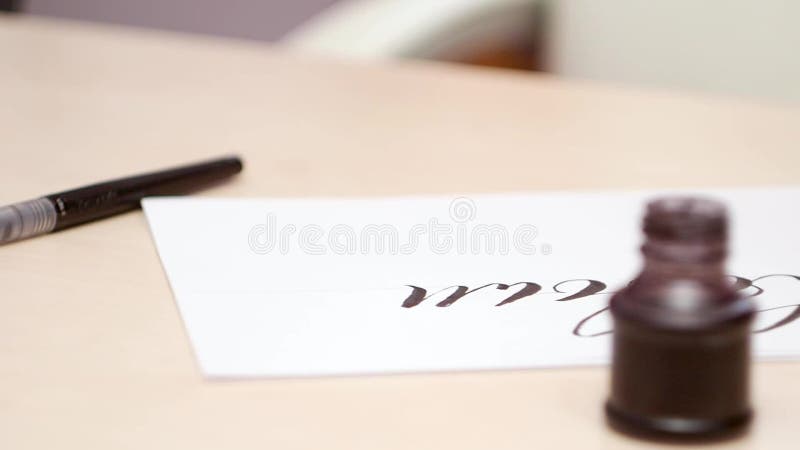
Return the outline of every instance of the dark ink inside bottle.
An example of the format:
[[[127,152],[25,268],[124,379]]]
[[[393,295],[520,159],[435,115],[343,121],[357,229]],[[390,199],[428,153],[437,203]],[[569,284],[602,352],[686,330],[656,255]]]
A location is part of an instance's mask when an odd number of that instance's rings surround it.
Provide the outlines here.
[[[665,198],[649,203],[644,221],[645,242],[642,247],[644,265],[640,274],[610,300],[610,309],[614,320],[611,392],[606,407],[607,418],[613,427],[626,433],[657,438],[698,439],[727,437],[738,434],[745,429],[752,415],[749,399],[750,334],[754,311],[751,301],[739,295],[725,273],[728,227],[726,208],[716,201],[694,198]]]

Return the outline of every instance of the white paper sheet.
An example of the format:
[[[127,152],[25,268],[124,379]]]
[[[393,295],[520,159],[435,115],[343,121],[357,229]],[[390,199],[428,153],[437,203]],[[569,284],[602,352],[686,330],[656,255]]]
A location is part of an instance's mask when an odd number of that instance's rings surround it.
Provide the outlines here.
[[[611,293],[633,277],[639,268],[640,221],[645,200],[665,192],[610,192],[518,194],[358,199],[245,199],[151,198],[142,202],[161,258],[202,370],[209,377],[274,377],[551,367],[601,364],[608,361],[610,320],[604,309]],[[754,282],[743,294],[764,292],[754,298],[760,310],[754,328],[771,330],[755,334],[755,347],[758,358],[783,359],[800,357],[800,320],[790,320],[800,313],[800,279],[788,275],[800,275],[800,188],[705,190],[700,193],[726,201],[731,210],[733,223],[729,273]],[[455,300],[457,288],[473,291]],[[580,295],[584,288],[595,288],[593,295]]]

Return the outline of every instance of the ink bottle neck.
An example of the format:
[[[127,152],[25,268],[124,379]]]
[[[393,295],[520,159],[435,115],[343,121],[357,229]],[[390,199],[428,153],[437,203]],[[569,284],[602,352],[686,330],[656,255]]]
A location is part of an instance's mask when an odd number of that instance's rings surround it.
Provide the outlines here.
[[[727,216],[723,205],[710,200],[677,197],[663,199],[650,203],[644,221],[645,241],[641,248],[644,259],[643,270],[630,284],[611,300],[612,311],[620,317],[673,329],[698,329],[726,321],[737,315],[749,314],[749,306],[742,302],[725,273],[725,261],[727,254]]]
[[[657,278],[666,280],[683,279],[711,281],[715,280],[725,281],[725,258],[727,253],[726,244],[722,239],[710,239],[698,241],[688,241],[664,240],[649,236],[641,249],[644,259],[644,265],[640,277],[651,279]]]

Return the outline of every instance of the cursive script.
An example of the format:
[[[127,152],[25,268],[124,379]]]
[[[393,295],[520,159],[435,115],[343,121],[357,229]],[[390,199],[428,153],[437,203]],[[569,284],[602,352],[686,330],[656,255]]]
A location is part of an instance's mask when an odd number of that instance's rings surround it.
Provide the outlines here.
[[[517,282],[512,284],[498,283],[491,283],[473,288],[462,285],[450,286],[429,294],[427,289],[412,285],[406,285],[412,290],[401,304],[402,308],[412,308],[437,295],[444,292],[451,292],[434,306],[443,308],[451,306],[468,295],[480,290],[493,287],[498,290],[512,292],[494,306],[499,307],[533,296],[542,291],[542,286],[534,282]],[[552,291],[559,294],[568,294],[554,300],[558,302],[573,301],[597,295],[612,295],[615,291],[606,291],[607,284],[601,281],[592,279],[570,279],[559,282],[552,286]],[[771,278],[787,278],[794,281],[800,282],[800,276],[788,274],[770,274],[752,278],[748,278],[729,274],[733,287],[738,291],[750,290],[745,297],[758,297],[767,291],[759,282]],[[754,333],[762,333],[774,330],[785,326],[800,319],[800,304],[793,303],[759,310],[758,313],[777,310],[787,310],[786,314],[773,323],[754,330]],[[608,312],[609,308],[606,306],[579,320],[571,332],[574,336],[590,338],[610,334],[611,330],[586,334],[583,330],[589,322]],[[577,286],[576,289],[569,290],[569,286]]]

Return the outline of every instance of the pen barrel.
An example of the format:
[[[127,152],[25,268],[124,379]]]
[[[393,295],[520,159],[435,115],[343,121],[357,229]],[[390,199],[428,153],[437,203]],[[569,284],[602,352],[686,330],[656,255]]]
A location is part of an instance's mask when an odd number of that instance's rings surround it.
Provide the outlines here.
[[[45,198],[41,198],[0,207],[0,245],[53,231],[56,225],[57,217],[56,211],[52,202]]]
[[[186,194],[219,182],[241,171],[242,165],[241,160],[232,157],[141,175],[113,180],[46,196],[55,207],[57,218],[54,230],[59,230],[139,208],[141,199],[150,196],[162,196]]]

